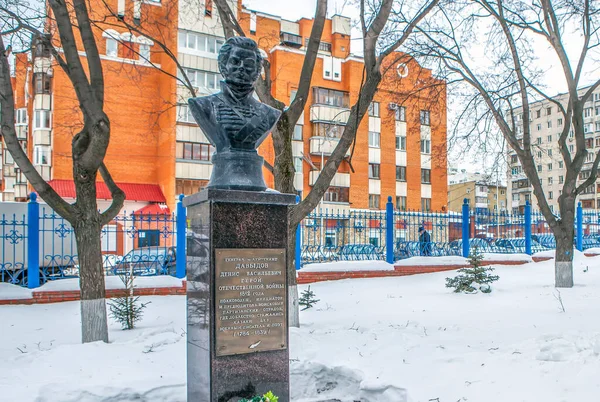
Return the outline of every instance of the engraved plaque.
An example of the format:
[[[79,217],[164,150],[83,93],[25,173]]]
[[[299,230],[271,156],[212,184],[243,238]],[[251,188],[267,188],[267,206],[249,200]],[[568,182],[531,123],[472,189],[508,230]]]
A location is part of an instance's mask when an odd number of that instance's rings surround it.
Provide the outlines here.
[[[215,308],[216,352],[217,356],[233,355],[283,349],[287,349],[287,327],[286,268],[285,249],[215,249]]]

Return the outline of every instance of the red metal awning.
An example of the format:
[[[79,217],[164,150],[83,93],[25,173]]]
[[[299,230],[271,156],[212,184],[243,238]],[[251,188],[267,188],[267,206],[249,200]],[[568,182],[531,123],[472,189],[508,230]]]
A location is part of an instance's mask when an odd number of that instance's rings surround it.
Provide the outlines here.
[[[158,185],[154,184],[120,183],[116,183],[122,191],[123,190],[128,201],[142,201],[158,203],[166,203],[166,198]],[[74,180],[52,180],[48,182],[52,188],[62,197],[67,198],[76,198]],[[110,192],[105,183],[101,181],[96,181],[97,199],[103,199],[108,200],[112,199]]]
[[[166,204],[150,204],[145,206],[134,212],[134,215],[170,215],[170,210]]]

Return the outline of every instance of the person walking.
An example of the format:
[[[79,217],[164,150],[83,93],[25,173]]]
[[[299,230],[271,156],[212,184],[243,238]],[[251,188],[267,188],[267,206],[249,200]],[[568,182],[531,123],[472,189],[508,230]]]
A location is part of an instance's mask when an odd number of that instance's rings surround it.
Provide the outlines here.
[[[419,226],[419,238],[420,252],[422,256],[431,256],[431,239],[430,235],[425,229],[422,225],[420,228]]]

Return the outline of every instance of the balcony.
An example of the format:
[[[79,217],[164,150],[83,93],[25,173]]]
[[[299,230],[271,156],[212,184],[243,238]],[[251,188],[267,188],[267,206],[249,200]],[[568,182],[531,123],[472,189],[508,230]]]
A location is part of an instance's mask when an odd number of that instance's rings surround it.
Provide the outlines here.
[[[330,187],[350,187],[350,173],[341,173],[337,172],[330,183]],[[320,171],[310,171],[309,176],[309,185],[313,186],[316,182],[319,176]]]
[[[282,45],[298,48],[302,47],[302,37],[299,35],[294,34],[285,32],[281,32],[280,39]]]
[[[318,104],[313,104],[310,109],[310,122],[324,122],[345,125],[349,118],[350,110],[347,108]]]
[[[331,155],[333,151],[339,142],[339,138],[330,138],[314,136],[310,138],[310,153],[313,155],[322,155],[327,156]],[[346,156],[350,156],[350,149],[347,150]]]

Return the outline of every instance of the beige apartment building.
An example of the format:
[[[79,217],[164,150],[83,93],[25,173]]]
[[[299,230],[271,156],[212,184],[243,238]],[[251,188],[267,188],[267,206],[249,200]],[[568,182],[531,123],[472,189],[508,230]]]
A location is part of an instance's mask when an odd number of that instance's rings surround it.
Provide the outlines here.
[[[448,205],[450,211],[461,211],[464,199],[466,199],[471,208],[479,213],[496,212],[507,212],[507,195],[506,186],[495,183],[475,180],[453,183],[449,184],[448,191]]]
[[[558,198],[562,192],[566,171],[558,143],[558,139],[565,123],[563,114],[559,112],[557,105],[550,101],[546,100],[531,104],[530,123],[532,149],[543,189],[552,211],[558,211]],[[514,213],[522,213],[528,200],[535,210],[539,209],[537,201],[533,195],[533,189],[523,170],[515,152],[509,148],[508,153],[507,191],[510,207]],[[600,87],[592,95],[584,107],[584,128],[586,143],[589,152],[585,163],[578,179],[578,184],[590,176],[595,155],[600,151]],[[600,209],[600,183],[595,183],[584,191],[579,197],[583,208],[587,210],[595,210]],[[523,133],[522,109],[517,109],[517,138],[522,137]],[[567,140],[569,151],[574,154],[576,146],[573,132],[571,132]],[[554,98],[566,107],[569,94],[559,94]],[[579,91],[582,95],[587,88],[583,88]]]

